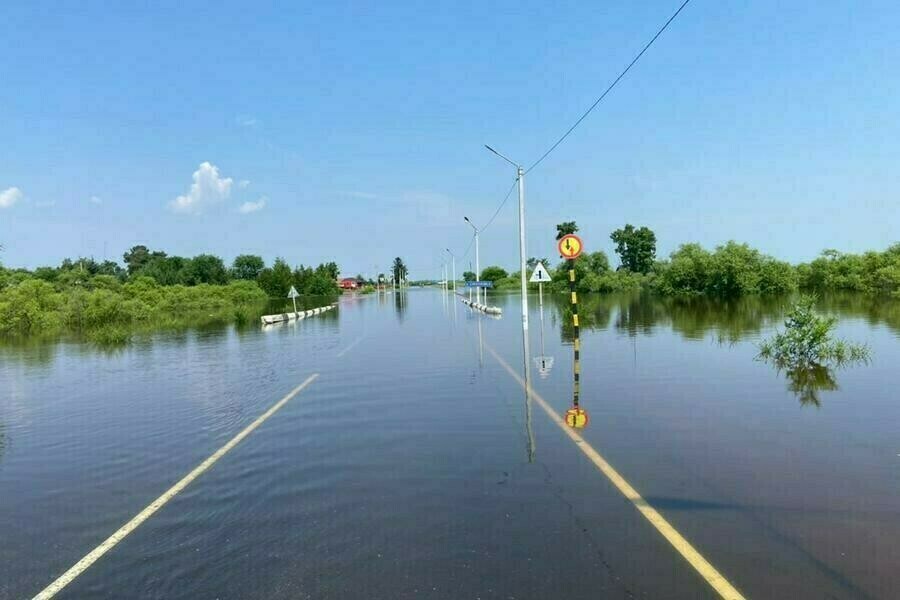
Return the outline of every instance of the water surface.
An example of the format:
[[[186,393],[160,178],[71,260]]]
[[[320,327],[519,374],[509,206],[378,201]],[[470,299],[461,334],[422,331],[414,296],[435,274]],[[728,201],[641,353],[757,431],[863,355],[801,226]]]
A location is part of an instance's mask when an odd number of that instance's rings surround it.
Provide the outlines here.
[[[342,300],[338,311],[278,327],[220,327],[140,336],[130,345],[109,349],[72,341],[0,345],[0,598],[20,598],[34,595],[313,372],[319,379],[68,587],[60,597],[235,598],[713,598],[712,590],[542,413],[491,355],[490,348],[521,371],[523,357],[518,295],[496,295],[491,301],[504,307],[503,319],[486,318],[433,289]],[[840,315],[839,335],[872,347],[873,363],[798,382],[755,359],[757,342],[780,326],[787,300],[679,303],[638,296],[582,296],[582,405],[592,416],[584,437],[742,592],[749,598],[895,598],[900,587],[900,408],[896,399],[896,365],[900,363],[900,307],[852,295],[824,299],[820,309]],[[546,297],[542,325],[536,297],[531,299],[529,346],[533,387],[560,413],[570,406],[572,390],[572,333],[566,297]]]

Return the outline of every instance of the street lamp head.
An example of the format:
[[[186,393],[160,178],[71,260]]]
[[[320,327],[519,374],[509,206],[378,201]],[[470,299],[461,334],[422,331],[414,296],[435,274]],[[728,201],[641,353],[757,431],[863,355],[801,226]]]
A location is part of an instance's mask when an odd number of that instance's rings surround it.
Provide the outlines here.
[[[493,148],[485,143],[485,148],[518,169],[521,167],[516,163]]]

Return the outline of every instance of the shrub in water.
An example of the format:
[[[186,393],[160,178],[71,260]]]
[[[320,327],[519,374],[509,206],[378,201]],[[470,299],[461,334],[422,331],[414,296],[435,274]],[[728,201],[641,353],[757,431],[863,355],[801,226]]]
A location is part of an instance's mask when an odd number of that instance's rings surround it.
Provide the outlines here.
[[[760,347],[760,357],[773,360],[777,364],[791,369],[842,364],[850,362],[868,361],[869,351],[867,347],[832,339],[832,332],[837,322],[836,317],[828,317],[817,314],[814,309],[816,299],[812,296],[803,296],[791,309],[785,321],[785,330],[776,334],[773,338],[762,343]]]

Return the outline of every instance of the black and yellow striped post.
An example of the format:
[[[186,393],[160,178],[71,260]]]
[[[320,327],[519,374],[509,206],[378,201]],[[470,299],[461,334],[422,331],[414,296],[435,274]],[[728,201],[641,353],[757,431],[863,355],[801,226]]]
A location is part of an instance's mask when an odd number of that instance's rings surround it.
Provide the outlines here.
[[[580,347],[579,320],[577,303],[576,280],[575,261],[582,254],[583,244],[579,237],[570,233],[559,238],[558,245],[559,255],[567,260],[574,334],[574,350],[573,373],[574,380],[573,395],[573,407],[566,412],[565,421],[571,428],[583,428],[587,426],[589,419],[588,415],[580,406]]]
[[[576,428],[583,428],[587,426],[589,419],[588,415],[580,406],[580,341],[579,322],[576,283],[575,260],[568,260],[569,273],[569,283],[573,324],[574,353],[573,368],[573,407],[566,412],[566,421],[569,426]]]

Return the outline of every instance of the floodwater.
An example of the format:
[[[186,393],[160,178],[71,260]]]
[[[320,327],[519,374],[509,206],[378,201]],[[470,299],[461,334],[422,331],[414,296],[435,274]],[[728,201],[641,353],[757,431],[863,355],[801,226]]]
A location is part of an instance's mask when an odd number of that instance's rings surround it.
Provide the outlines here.
[[[387,599],[716,598],[715,591],[528,395],[496,357],[523,373],[520,297],[498,295],[490,301],[504,308],[501,320],[482,316],[435,289],[342,300],[338,310],[296,323],[262,329],[224,327],[140,337],[125,347],[109,349],[69,342],[0,345],[0,598],[31,598],[312,374],[319,377],[70,584],[58,598],[382,598]],[[581,405],[591,417],[581,436],[747,599],[900,598],[900,401],[896,390],[900,348],[900,304],[849,296],[824,300],[821,309],[840,316],[839,336],[871,346],[872,364],[800,377],[755,360],[757,342],[780,325],[786,301],[679,304],[642,297],[581,297]],[[536,297],[530,297],[529,373],[536,393],[561,414],[571,404],[573,347],[566,297],[546,297],[542,321]]]

